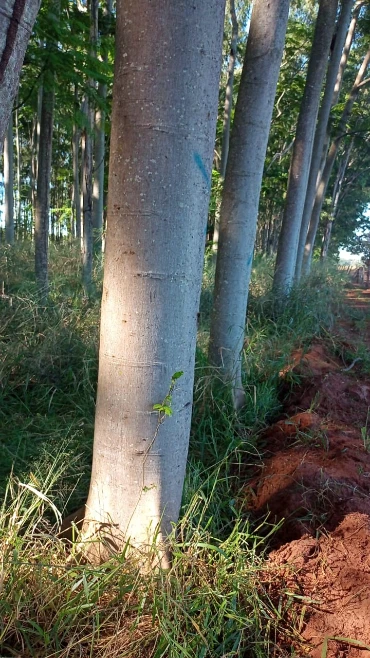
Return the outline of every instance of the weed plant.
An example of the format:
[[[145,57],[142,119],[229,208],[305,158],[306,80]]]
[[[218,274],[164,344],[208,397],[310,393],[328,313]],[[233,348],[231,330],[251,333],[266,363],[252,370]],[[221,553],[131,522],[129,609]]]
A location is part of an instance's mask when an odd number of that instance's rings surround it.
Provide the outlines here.
[[[181,517],[171,539],[173,561],[170,571],[148,570],[143,574],[135,554],[124,552],[98,568],[71,562],[71,545],[58,538],[56,532],[62,516],[84,504],[87,495],[92,448],[99,326],[99,292],[101,288],[101,266],[94,273],[95,293],[88,299],[83,296],[77,245],[52,245],[49,304],[39,305],[34,279],[32,247],[26,244],[13,248],[0,248],[0,272],[8,298],[1,299],[0,344],[0,490],[4,496],[0,516],[0,644],[2,655],[42,658],[79,656],[147,658],[193,658],[287,656],[286,646],[299,637],[283,594],[276,606],[264,589],[266,538],[273,528],[254,526],[240,504],[248,468],[261,460],[258,431],[277,416],[280,409],[280,373],[289,360],[293,349],[304,346],[331,325],[339,302],[342,282],[334,270],[318,270],[293,293],[278,317],[271,293],[272,262],[263,260],[254,268],[244,351],[244,380],[249,402],[241,417],[235,418],[227,391],[207,363],[207,343],[212,294],[213,264],[207,260],[202,295],[194,400],[194,418]]]

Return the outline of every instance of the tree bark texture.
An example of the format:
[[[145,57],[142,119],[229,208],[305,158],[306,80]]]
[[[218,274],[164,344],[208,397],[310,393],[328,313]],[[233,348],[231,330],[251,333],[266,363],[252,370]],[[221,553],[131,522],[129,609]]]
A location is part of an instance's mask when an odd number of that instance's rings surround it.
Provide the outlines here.
[[[300,280],[304,251],[308,228],[315,196],[316,186],[320,168],[320,164],[323,152],[333,98],[334,90],[336,86],[339,66],[340,66],[347,33],[349,28],[354,0],[342,0],[341,11],[336,27],[334,47],[331,53],[326,77],[324,93],[318,116],[313,147],[308,181],[303,212],[298,246],[295,273],[296,282]]]
[[[162,0],[160,12],[156,3],[140,0],[120,0],[117,4],[117,26],[108,205],[108,226],[102,304],[99,371],[92,476],[83,533],[85,538],[100,531],[107,540],[99,544],[103,555],[120,547],[125,539],[141,546],[167,536],[179,514],[188,448],[192,403],[196,332],[217,111],[224,4],[219,0]],[[180,371],[184,373],[175,383],[171,403],[173,415],[164,419],[152,406],[162,403],[171,388],[172,375]]]
[[[5,240],[7,244],[12,245],[14,244],[14,169],[13,146],[13,126],[12,115],[11,113],[8,128],[5,138],[4,145],[4,204],[5,226]]]
[[[280,0],[270,4],[267,12],[265,0],[256,0],[253,7],[251,22],[230,143],[230,147],[221,207],[219,247],[217,260],[209,355],[211,363],[219,368],[224,379],[232,384],[235,409],[239,409],[244,403],[245,398],[241,380],[241,355],[243,346],[249,283],[251,272],[261,184],[277,82],[284,45],[289,6],[289,0]]]
[[[320,219],[321,212],[334,163],[339,147],[340,142],[346,131],[346,125],[357,97],[363,84],[366,71],[370,61],[370,49],[366,55],[357,74],[356,79],[346,103],[338,126],[336,138],[331,143],[322,176],[317,188],[315,199],[311,216],[310,224],[307,236],[305,247],[303,263],[303,270],[306,275],[310,270],[314,246]]]
[[[4,139],[18,87],[20,73],[26,49],[39,7],[39,0],[0,0],[0,148],[2,149]]]
[[[306,82],[298,120],[290,168],[287,193],[282,226],[279,239],[274,278],[274,289],[279,295],[289,292],[293,282],[295,270],[299,237],[309,174],[314,135],[322,85],[327,66],[330,47],[334,30],[338,0],[321,0],[318,13],[310,58],[308,66]]]

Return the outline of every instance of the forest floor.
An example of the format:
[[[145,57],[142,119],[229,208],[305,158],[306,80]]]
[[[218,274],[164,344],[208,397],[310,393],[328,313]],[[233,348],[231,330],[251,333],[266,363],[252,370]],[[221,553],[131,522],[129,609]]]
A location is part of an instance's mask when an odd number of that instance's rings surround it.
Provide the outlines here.
[[[291,362],[281,373],[285,393],[284,418],[264,431],[260,445],[264,453],[263,461],[245,487],[245,506],[258,515],[265,516],[267,511],[271,522],[284,521],[274,536],[265,576],[265,584],[272,599],[281,599],[284,589],[292,605],[288,616],[296,615],[295,626],[307,643],[309,655],[313,658],[350,658],[370,656],[370,374],[364,362],[370,349],[370,290],[348,288],[346,303],[350,311],[346,317],[337,320],[332,330],[325,338],[315,339],[307,350],[297,350],[292,355]]]

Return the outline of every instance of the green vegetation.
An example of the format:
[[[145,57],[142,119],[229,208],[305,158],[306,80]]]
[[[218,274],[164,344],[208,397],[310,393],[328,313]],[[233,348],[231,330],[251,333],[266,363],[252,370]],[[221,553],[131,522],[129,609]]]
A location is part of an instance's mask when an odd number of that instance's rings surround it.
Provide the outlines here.
[[[252,519],[243,507],[243,489],[250,467],[262,459],[259,431],[276,418],[281,408],[281,373],[295,348],[308,346],[314,335],[325,335],[340,307],[343,281],[334,268],[318,268],[291,297],[283,312],[277,317],[270,292],[272,264],[265,258],[256,263],[252,285],[244,357],[244,372],[248,403],[242,415],[235,417],[227,388],[217,380],[217,373],[206,365],[212,272],[211,260],[206,263],[197,356],[193,429],[181,517],[171,539],[173,563],[169,571],[147,569],[142,576],[142,559],[125,551],[100,567],[81,566],[74,558],[74,545],[57,538],[56,532],[61,519],[86,501],[92,451],[99,320],[98,294],[88,300],[81,295],[76,273],[79,257],[74,245],[51,249],[51,298],[46,306],[39,305],[34,280],[25,274],[32,271],[31,249],[27,244],[0,251],[5,293],[1,303],[1,390],[0,486],[5,496],[0,516],[1,569],[0,642],[3,654],[41,657],[72,656],[193,657],[291,655],[284,647],[298,640],[302,619],[292,614],[292,598],[281,592],[272,598],[267,587],[265,555],[274,526]],[[96,291],[101,287],[101,269],[95,271]],[[157,559],[154,548],[148,564]]]

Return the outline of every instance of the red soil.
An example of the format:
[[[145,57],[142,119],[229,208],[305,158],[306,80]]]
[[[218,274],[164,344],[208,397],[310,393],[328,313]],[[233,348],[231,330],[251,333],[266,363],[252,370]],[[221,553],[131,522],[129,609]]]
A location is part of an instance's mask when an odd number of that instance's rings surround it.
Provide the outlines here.
[[[322,655],[331,658],[370,658],[370,443],[366,444],[366,430],[370,405],[370,379],[363,376],[357,363],[348,371],[341,359],[333,357],[324,342],[317,342],[304,354],[298,350],[293,356],[291,366],[282,373],[283,378],[291,380],[291,373],[299,374],[301,383],[288,394],[285,410],[289,417],[268,428],[263,437],[265,456],[264,463],[245,489],[247,507],[260,517],[269,513],[269,521],[286,520],[275,536],[275,549],[269,556],[271,571],[265,576],[272,595],[276,588],[276,578],[271,576],[277,568],[284,583],[284,590],[294,594],[293,601],[305,606],[301,631],[302,638],[307,642],[307,655],[318,658]],[[349,320],[336,327],[343,345],[353,347],[359,334]],[[363,291],[356,307],[370,312],[370,291]],[[359,291],[350,291],[348,304],[355,305]],[[366,326],[360,337],[370,345],[370,330]]]

